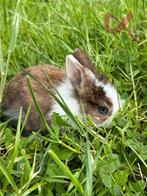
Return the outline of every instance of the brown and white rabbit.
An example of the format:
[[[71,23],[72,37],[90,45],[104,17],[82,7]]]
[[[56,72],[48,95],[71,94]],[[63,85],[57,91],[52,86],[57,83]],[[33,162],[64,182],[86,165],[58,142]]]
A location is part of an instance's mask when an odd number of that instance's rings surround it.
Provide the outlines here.
[[[108,82],[103,74],[98,74],[95,69],[93,64],[89,57],[83,52],[79,49],[76,49],[73,55],[67,55],[66,60],[66,70],[58,68],[52,65],[40,65],[28,68],[27,71],[33,75],[47,87],[52,90],[52,86],[48,79],[50,79],[65,102],[74,115],[78,115],[82,113],[83,109],[81,109],[81,101],[83,105],[84,112],[92,117],[98,126],[102,126],[112,119],[115,113],[117,112],[121,105],[119,100],[119,96],[116,89]],[[25,74],[22,72],[12,78],[5,89],[2,102],[2,111],[6,117],[12,119],[13,123],[17,124],[20,109],[21,105],[23,109],[22,118],[22,122],[24,119],[30,103],[32,103],[31,110],[27,120],[24,132],[24,135],[29,135],[33,131],[38,131],[41,127],[41,123],[39,115],[34,106],[28,85]],[[39,105],[48,122],[50,122],[51,117],[54,112],[58,113],[60,115],[64,115],[65,113],[61,107],[43,86],[35,80],[31,79],[32,86],[36,96],[37,101]],[[47,78],[46,73],[48,76]]]

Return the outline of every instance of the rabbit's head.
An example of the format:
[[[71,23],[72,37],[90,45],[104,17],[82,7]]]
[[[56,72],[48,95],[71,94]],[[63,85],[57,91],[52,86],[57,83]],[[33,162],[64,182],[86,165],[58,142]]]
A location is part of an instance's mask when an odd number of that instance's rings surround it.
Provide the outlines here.
[[[97,125],[98,126],[102,126],[109,123],[114,115],[119,109],[122,106],[120,98],[118,93],[114,86],[108,81],[107,80],[104,74],[99,74],[97,73],[93,64],[89,57],[79,49],[76,49],[73,55],[68,55],[66,58],[66,68],[67,76],[70,82],[74,89],[76,98],[80,100],[82,102],[83,106],[84,112],[92,117]]]

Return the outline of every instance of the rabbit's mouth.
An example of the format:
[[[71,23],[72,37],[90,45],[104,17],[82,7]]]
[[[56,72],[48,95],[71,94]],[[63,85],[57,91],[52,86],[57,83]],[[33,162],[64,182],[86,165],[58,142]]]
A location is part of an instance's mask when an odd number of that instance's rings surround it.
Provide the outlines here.
[[[106,119],[102,119],[99,117],[92,117],[94,122],[95,123],[97,127],[109,127],[111,124],[113,118],[112,117],[111,115],[110,117],[104,118]]]

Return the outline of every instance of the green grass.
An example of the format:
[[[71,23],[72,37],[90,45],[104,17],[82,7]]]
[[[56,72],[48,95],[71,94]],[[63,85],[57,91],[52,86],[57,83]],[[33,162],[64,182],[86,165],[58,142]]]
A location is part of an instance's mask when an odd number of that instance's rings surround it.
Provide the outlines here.
[[[63,104],[64,109],[67,111],[67,117],[61,117],[56,114],[53,116],[54,121],[52,129],[48,127],[48,132],[44,136],[39,133],[33,134],[27,138],[23,138],[20,134],[21,110],[16,135],[6,122],[0,122],[0,195],[45,195],[49,196],[56,195],[68,196],[85,195],[101,196],[105,195],[116,196],[122,195],[127,196],[135,195],[140,196],[147,194],[146,184],[147,176],[147,36],[146,32],[147,18],[147,0],[115,0],[111,1],[97,0],[61,0],[55,1],[35,0],[19,1],[1,0],[0,6],[0,100],[1,100],[4,87],[9,79],[16,74],[23,68],[38,64],[46,63],[55,64],[58,66],[64,66],[65,56],[78,47],[89,53],[96,65],[97,70],[102,70],[115,85],[122,96],[127,100],[124,108],[113,121],[113,125],[112,129],[96,128],[89,118],[84,124],[70,113],[67,107]],[[129,27],[138,37],[138,41],[133,41],[126,31],[118,33],[109,33],[105,31],[103,27],[104,15],[109,11],[120,20],[131,11],[134,19],[129,22]],[[69,123],[68,118],[72,118],[73,124]],[[44,119],[40,111],[41,118],[45,124]],[[36,106],[39,111],[39,107],[36,102]],[[60,131],[64,126],[64,132]]]

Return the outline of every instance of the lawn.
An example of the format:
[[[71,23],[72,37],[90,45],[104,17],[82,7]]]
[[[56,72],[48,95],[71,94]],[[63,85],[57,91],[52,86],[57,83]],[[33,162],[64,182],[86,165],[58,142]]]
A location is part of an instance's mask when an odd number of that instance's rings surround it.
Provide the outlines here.
[[[70,113],[65,117],[61,117],[56,114],[53,117],[53,128],[49,127],[47,132],[43,134],[39,133],[35,133],[28,137],[22,137],[20,124],[21,116],[21,110],[17,130],[13,130],[7,121],[0,121],[0,195],[21,195],[74,196],[84,195],[103,196],[142,196],[147,194],[147,79],[147,0],[30,0],[0,0],[0,101],[2,98],[3,90],[8,81],[15,75],[23,69],[32,65],[43,64],[54,64],[60,67],[65,66],[65,58],[67,54],[72,53],[75,48],[80,48],[87,52],[92,58],[97,70],[103,71],[114,84],[118,90],[122,98],[126,100],[123,108],[116,116],[113,121],[111,128],[97,128],[91,120],[86,118],[84,123]],[[123,27],[115,28],[129,13],[131,17]]]

